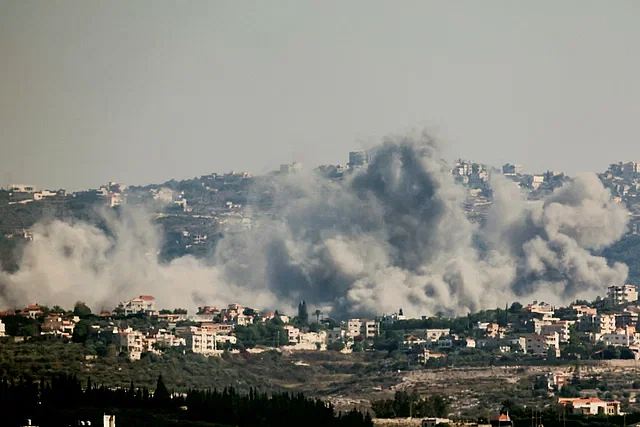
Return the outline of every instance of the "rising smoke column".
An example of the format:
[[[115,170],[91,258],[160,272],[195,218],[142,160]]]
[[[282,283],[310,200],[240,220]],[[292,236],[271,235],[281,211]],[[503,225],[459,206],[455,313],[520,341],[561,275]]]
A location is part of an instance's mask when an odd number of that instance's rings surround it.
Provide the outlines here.
[[[209,300],[215,297],[225,301],[240,300],[255,304],[272,305],[276,302],[267,295],[256,292],[244,292],[221,282],[217,269],[205,265],[200,261],[190,256],[179,258],[167,264],[159,263],[160,233],[151,223],[149,216],[139,209],[133,210],[124,207],[119,213],[106,209],[99,212],[100,227],[81,221],[54,221],[38,224],[33,229],[34,240],[25,247],[19,270],[14,274],[0,272],[0,306],[7,308],[21,307],[34,302],[71,308],[76,301],[85,301],[95,311],[102,309],[111,310],[118,302],[131,299],[141,294],[153,294],[163,306],[188,308],[192,311],[199,299]]]
[[[510,300],[536,298],[558,303],[601,294],[607,285],[624,283],[627,271],[623,264],[608,265],[605,259],[592,254],[618,240],[626,229],[627,215],[594,175],[580,176],[542,201],[527,204],[514,184],[496,178],[493,183],[495,199],[485,226],[480,228],[467,219],[461,207],[467,190],[456,184],[440,156],[438,144],[425,133],[388,138],[374,150],[374,158],[367,168],[336,182],[309,173],[282,175],[254,193],[271,192],[276,216],[271,220],[259,214],[258,227],[225,236],[217,246],[214,259],[202,261],[187,256],[163,265],[156,260],[161,239],[147,217],[135,212],[104,216],[109,233],[85,223],[56,221],[36,227],[36,240],[27,247],[18,274],[0,274],[4,305],[33,302],[68,305],[81,298],[94,306],[111,304],[144,293],[154,293],[162,306],[182,306],[192,309],[197,304],[220,304],[238,302],[257,307],[293,310],[300,299],[337,317],[386,314],[402,307],[407,315],[433,314],[440,311],[454,315],[499,306]]]
[[[558,296],[565,300],[582,295],[590,297],[602,293],[606,286],[624,283],[629,270],[626,265],[619,263],[609,266],[604,258],[593,255],[592,251],[598,251],[612,244],[621,238],[626,230],[628,221],[628,213],[623,206],[613,201],[609,192],[594,174],[583,174],[541,201],[526,203],[512,184],[503,179],[494,179],[492,183],[495,197],[483,235],[490,241],[494,249],[509,256],[515,263],[517,270],[517,279],[510,285],[517,295],[529,295],[541,293]]]

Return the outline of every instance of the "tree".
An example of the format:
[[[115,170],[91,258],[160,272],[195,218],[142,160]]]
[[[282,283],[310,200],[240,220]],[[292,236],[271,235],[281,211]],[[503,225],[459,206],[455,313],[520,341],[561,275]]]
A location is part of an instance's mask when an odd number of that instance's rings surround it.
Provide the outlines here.
[[[72,336],[72,341],[76,343],[82,343],[86,342],[89,336],[90,326],[87,320],[82,320],[75,324]]]
[[[630,360],[635,358],[635,354],[634,353],[630,348],[626,347],[622,347],[620,350],[620,359],[625,359]]]
[[[165,404],[170,402],[171,398],[170,394],[163,380],[162,375],[159,375],[157,382],[156,390],[155,391],[153,397],[154,402],[161,404]]]
[[[64,314],[65,312],[65,311],[62,307],[58,305],[54,305],[51,311],[53,313],[59,313]]]
[[[344,349],[345,348],[345,344],[341,341],[337,341],[327,345],[327,350],[336,351],[340,351]]]
[[[523,307],[521,303],[517,302],[513,302],[515,303],[512,303],[510,309],[508,310],[512,313],[517,313],[521,311]]]
[[[322,311],[320,309],[316,309],[314,313],[316,316],[316,323],[319,323],[320,319],[319,321],[321,314],[322,316]]]
[[[75,303],[74,307],[73,314],[77,316],[82,317],[90,316],[92,313],[91,309],[83,302],[79,301]]]
[[[569,341],[570,345],[575,346],[581,345],[580,344],[580,337],[578,333],[578,328],[577,324],[573,323],[569,328]]]
[[[306,303],[305,301],[301,301],[303,302],[299,304],[298,309],[298,319],[302,325],[306,325],[308,324],[309,316]]]

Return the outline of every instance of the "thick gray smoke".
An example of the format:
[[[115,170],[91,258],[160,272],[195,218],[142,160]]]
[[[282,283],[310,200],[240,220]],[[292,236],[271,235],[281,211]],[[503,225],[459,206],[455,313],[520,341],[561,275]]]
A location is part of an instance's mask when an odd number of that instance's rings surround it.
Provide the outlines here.
[[[147,219],[134,213],[108,219],[111,236],[87,224],[55,222],[37,227],[38,238],[27,247],[19,273],[2,276],[5,305],[35,301],[67,305],[78,299],[104,306],[141,293],[154,293],[162,306],[193,306],[197,303],[223,304],[235,301],[258,307],[291,309],[300,299],[336,316],[381,314],[403,308],[406,314],[461,313],[502,305],[507,301],[536,298],[558,303],[603,293],[608,285],[625,283],[628,269],[623,264],[608,265],[605,259],[592,254],[618,240],[627,227],[627,211],[612,200],[595,175],[580,176],[541,202],[526,203],[515,184],[498,178],[492,182],[495,198],[485,227],[479,228],[467,220],[461,207],[467,190],[455,184],[440,156],[437,144],[425,134],[390,138],[377,148],[370,166],[337,183],[311,174],[286,175],[276,179],[273,195],[278,219],[260,220],[258,227],[225,236],[218,245],[214,259],[205,264],[188,256],[163,265],[156,260],[160,240]]]

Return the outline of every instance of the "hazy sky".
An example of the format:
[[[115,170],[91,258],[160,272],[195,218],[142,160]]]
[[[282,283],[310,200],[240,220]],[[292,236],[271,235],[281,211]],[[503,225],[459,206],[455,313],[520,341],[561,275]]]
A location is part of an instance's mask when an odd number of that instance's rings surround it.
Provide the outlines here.
[[[506,162],[520,163],[530,172],[552,169],[570,172],[604,170],[610,161],[640,159],[638,151],[640,112],[640,1],[389,1],[262,1],[108,1],[0,0],[0,181],[3,185],[28,182],[44,188],[94,188],[109,180],[138,185],[231,170],[267,171],[295,159],[310,167],[324,163],[345,163],[348,152],[380,139],[384,135],[424,126],[434,129],[447,146],[446,155],[499,165]]]

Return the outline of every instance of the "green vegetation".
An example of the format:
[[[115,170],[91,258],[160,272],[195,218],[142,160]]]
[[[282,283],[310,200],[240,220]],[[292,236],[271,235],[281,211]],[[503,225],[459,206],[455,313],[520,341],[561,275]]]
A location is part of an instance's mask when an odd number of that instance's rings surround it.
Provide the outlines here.
[[[42,377],[37,381],[23,377],[18,380],[3,378],[0,382],[0,405],[3,409],[3,424],[11,427],[22,425],[27,418],[35,420],[35,424],[45,427],[64,425],[75,425],[80,421],[89,421],[95,425],[99,425],[104,414],[115,414],[118,425],[153,426],[173,425],[190,426],[207,426],[222,425],[251,426],[255,425],[292,427],[299,425],[337,427],[369,427],[374,425],[370,417],[354,410],[344,414],[336,414],[332,406],[316,399],[307,398],[301,394],[275,393],[268,395],[251,388],[247,394],[241,394],[233,388],[225,388],[221,391],[206,391],[190,390],[184,395],[172,395],[165,385],[162,376],[158,377],[154,394],[147,387],[137,388],[132,380],[128,387],[116,388],[96,385],[89,379],[84,383],[74,376],[57,375],[50,378]]]
[[[65,343],[56,339],[34,339],[20,343],[5,342],[0,345],[0,375],[8,378],[52,376],[58,374],[76,375],[84,382],[90,376],[95,383],[124,387],[133,380],[137,385],[152,388],[158,375],[162,372],[164,381],[168,388],[177,391],[185,391],[191,388],[221,388],[232,386],[245,391],[252,387],[264,390],[279,390],[278,386],[267,378],[257,377],[240,364],[231,362],[222,358],[209,358],[195,354],[183,354],[179,350],[171,349],[164,355],[145,354],[140,361],[129,361],[126,355],[117,356],[114,348],[104,348],[104,357],[91,358],[92,354],[87,347],[73,342]],[[85,360],[87,355],[91,360]]]
[[[380,400],[372,402],[372,408],[377,418],[399,418],[414,417],[418,418],[423,417],[446,417],[449,411],[449,404],[445,398],[440,395],[436,394],[420,400],[420,396],[415,390],[410,394],[405,391],[396,391],[394,399],[384,400]]]

